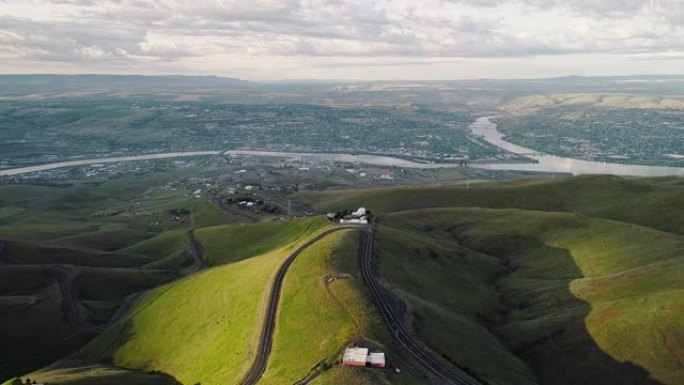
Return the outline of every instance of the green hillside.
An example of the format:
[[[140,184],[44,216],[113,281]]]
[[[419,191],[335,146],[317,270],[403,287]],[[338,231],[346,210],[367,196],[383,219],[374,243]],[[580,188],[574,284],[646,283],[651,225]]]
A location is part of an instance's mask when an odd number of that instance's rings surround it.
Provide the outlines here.
[[[405,304],[405,322],[418,337],[437,352],[491,385],[574,384],[684,384],[684,218],[684,182],[679,178],[635,179],[594,176],[459,186],[401,187],[297,193],[299,198],[321,212],[365,206],[375,214],[375,252],[380,279]],[[293,250],[331,225],[320,216],[306,219],[265,221],[256,224],[202,227],[194,231],[210,267],[154,289],[138,297],[126,315],[76,353],[28,376],[37,380],[74,384],[132,382],[138,375],[140,383],[238,384],[253,360],[270,285],[278,267]],[[300,254],[285,277],[272,353],[261,384],[292,384],[312,374],[311,384],[422,384],[430,382],[385,330],[360,278],[357,263],[358,233],[351,231],[331,234]],[[158,285],[190,271],[185,228],[154,234],[143,232],[124,233],[126,247],[104,252],[111,245],[103,228],[84,237],[58,237],[46,250],[66,248],[69,240],[96,240],[86,252],[102,256],[140,256],[130,268],[77,267],[74,281],[93,316],[111,313],[114,303],[135,290]],[[0,309],[24,308],[40,316],[41,307],[30,304],[39,296],[58,296],[55,284],[34,265],[0,272],[0,276],[14,281],[3,286]],[[338,367],[343,347],[357,343],[379,347],[387,353],[391,368],[386,371]],[[37,246],[25,238],[8,243],[14,247]],[[36,283],[13,278],[13,272]],[[22,258],[35,258],[27,251]]]
[[[387,353],[391,358],[392,338],[386,330],[381,317],[370,301],[362,282],[357,261],[357,252],[359,245],[359,233],[353,231],[333,234],[315,244],[300,255],[290,268],[283,288],[282,303],[277,323],[277,332],[268,366],[260,384],[294,384],[312,374],[319,374],[312,383],[326,383],[329,379],[343,376],[351,383],[372,383],[376,381],[388,383],[385,373],[370,369],[358,369],[349,372],[338,365],[345,347],[356,344],[375,347]],[[395,384],[415,384],[420,383],[409,375],[397,375],[392,379]]]
[[[596,94],[551,94],[524,96],[513,100],[500,107],[504,111],[512,113],[530,113],[545,108],[551,108],[565,106],[576,106],[610,108],[657,109],[680,109],[684,108],[684,99],[680,96],[656,96],[637,94],[630,94],[614,93],[604,94],[598,93]]]
[[[204,254],[210,265],[218,265],[235,262],[279,248],[287,246],[307,238],[315,232],[329,225],[327,221],[319,217],[306,220],[288,221],[274,221],[236,226],[221,226],[201,228],[195,231],[195,235],[204,248]]]
[[[309,192],[302,194],[301,198],[311,203],[321,211],[363,206],[371,208],[374,212],[389,212],[440,207],[466,207],[515,208],[531,210],[569,212],[638,224],[674,233],[684,233],[684,182],[681,178],[627,179],[610,176],[582,176],[557,180],[523,181],[504,183],[486,183],[470,185],[378,188]]]
[[[104,362],[111,362],[123,368],[157,370],[171,375],[182,383],[222,384],[235,382],[244,374],[251,362],[256,344],[270,280],[286,256],[325,224],[319,218],[289,222],[290,227],[301,231],[290,231],[290,240],[280,238],[283,234],[271,232],[272,223],[209,229],[209,234],[224,231],[226,235],[239,234],[241,230],[258,233],[269,247],[263,247],[256,250],[225,249],[221,236],[205,239],[201,245],[208,256],[220,256],[229,251],[235,251],[237,257],[222,260],[212,259],[215,264],[225,264],[187,277],[145,293],[135,303],[125,317],[101,334],[74,356],[80,366]],[[49,380],[55,372],[48,369],[46,373],[36,375],[42,380]],[[253,251],[260,254],[248,254]]]
[[[677,384],[684,381],[684,372],[680,364],[684,356],[684,321],[681,310],[684,305],[684,286],[680,278],[684,268],[683,237],[631,224],[562,213],[464,208],[409,211],[383,216],[379,232],[381,270],[388,283],[409,304],[409,323],[416,333],[437,350],[494,384],[638,384],[651,383]]]
[[[237,384],[252,362],[261,326],[266,298],[275,272],[286,257],[300,245],[330,225],[319,217],[305,220],[270,222],[251,225],[208,228],[196,231],[205,252],[216,267],[194,274],[146,293],[138,299],[127,315],[70,358],[28,375],[41,381],[58,381],[69,370],[83,372],[83,379],[92,377],[91,365],[109,363],[121,368],[163,372],[184,384]],[[344,348],[355,343],[370,344],[391,353],[394,348],[378,314],[370,303],[360,278],[357,263],[358,233],[350,231],[330,235],[304,251],[292,266],[285,281],[273,352],[262,381],[265,385],[293,383],[315,373],[315,383],[327,383],[335,378],[348,378],[351,383],[366,384],[379,379],[384,383],[390,383],[386,375],[376,370],[362,369],[351,373],[337,365]],[[421,383],[413,374],[393,374],[392,383],[409,385]],[[257,248],[254,244],[255,238],[261,241]]]

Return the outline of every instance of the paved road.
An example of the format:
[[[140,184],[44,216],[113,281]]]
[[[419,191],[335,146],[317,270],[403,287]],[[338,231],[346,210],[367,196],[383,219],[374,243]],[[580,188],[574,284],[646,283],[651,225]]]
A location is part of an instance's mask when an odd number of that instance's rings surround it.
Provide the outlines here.
[[[395,312],[391,300],[387,293],[387,289],[380,285],[373,271],[372,263],[373,253],[373,231],[368,229],[362,233],[359,254],[359,259],[362,276],[383,316],[385,322],[398,342],[405,348],[407,352],[427,369],[446,384],[459,385],[480,385],[480,383],[462,370],[456,367],[430,350],[413,336],[405,327],[402,317]]]
[[[78,293],[72,282],[72,278],[67,270],[58,265],[51,265],[46,268],[57,280],[63,300],[63,310],[65,314],[67,324],[75,333],[88,333],[101,332],[109,326],[119,320],[128,310],[135,300],[142,292],[136,293],[128,297],[106,323],[99,325],[89,325],[84,322],[86,316],[83,312],[79,304]]]
[[[318,241],[335,232],[346,230],[358,230],[363,228],[357,226],[340,226],[328,230],[321,233],[304,244],[294,251],[283,263],[277,272],[272,285],[267,306],[267,311],[262,328],[257,355],[246,375],[241,382],[242,385],[255,385],[261,378],[265,370],[272,347],[273,337],[279,301],[283,282],[287,271],[298,255],[307,248]]]
[[[207,268],[208,264],[204,256],[202,246],[196,238],[194,234],[194,229],[190,229],[192,230],[188,230],[186,234],[188,243],[188,248],[196,262],[196,270],[201,270]]]
[[[66,317],[67,325],[73,329],[77,330],[83,319],[83,317],[79,303],[76,289],[73,287],[69,273],[63,268],[57,265],[52,265],[47,267],[48,271],[54,275],[58,282],[63,299],[63,307]]]
[[[7,245],[7,241],[1,240],[0,241],[0,263],[7,263],[8,251]]]

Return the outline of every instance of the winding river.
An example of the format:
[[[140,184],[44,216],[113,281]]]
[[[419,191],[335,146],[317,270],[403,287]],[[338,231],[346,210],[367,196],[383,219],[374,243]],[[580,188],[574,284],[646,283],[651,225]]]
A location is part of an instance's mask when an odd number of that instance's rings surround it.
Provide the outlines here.
[[[638,176],[647,177],[670,176],[684,176],[684,168],[659,166],[630,165],[582,160],[551,155],[541,154],[537,151],[505,141],[501,132],[497,130],[497,125],[491,121],[491,117],[481,117],[469,127],[474,135],[480,136],[489,143],[513,153],[522,154],[537,161],[538,163],[509,164],[505,163],[472,164],[473,167],[483,168],[493,170],[504,170],[550,172],[569,173],[574,175],[585,174],[609,174],[623,176]]]
[[[54,169],[89,165],[147,160],[185,157],[227,155],[243,156],[247,155],[295,159],[305,159],[325,161],[358,163],[381,166],[409,168],[426,168],[430,169],[459,167],[457,164],[431,163],[421,163],[403,159],[378,155],[359,155],[335,153],[300,153],[269,151],[247,150],[230,150],[228,151],[206,151],[161,153],[131,156],[73,160],[18,168],[0,169],[0,176],[9,176]]]
[[[469,127],[474,135],[480,136],[489,143],[513,153],[525,155],[536,160],[539,163],[471,163],[469,167],[493,170],[503,170],[581,174],[610,174],[624,176],[642,176],[646,177],[665,176],[684,176],[684,168],[656,166],[628,165],[581,160],[550,155],[540,154],[534,150],[505,141],[502,134],[490,117],[481,117]],[[200,156],[233,155],[237,156],[246,155],[298,159],[360,163],[380,166],[429,169],[461,167],[457,164],[433,163],[422,163],[393,157],[378,155],[359,155],[332,153],[300,153],[247,150],[231,150],[225,152],[215,151],[173,152],[132,156],[74,160],[19,168],[0,169],[0,176],[9,176],[61,168],[133,161]]]

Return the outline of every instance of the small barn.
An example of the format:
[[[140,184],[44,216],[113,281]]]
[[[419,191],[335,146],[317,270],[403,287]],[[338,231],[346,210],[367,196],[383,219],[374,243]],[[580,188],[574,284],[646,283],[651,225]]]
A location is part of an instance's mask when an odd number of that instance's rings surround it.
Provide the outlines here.
[[[369,353],[369,348],[363,348],[355,347],[345,349],[343,361],[343,365],[361,367],[369,366],[375,368],[385,368],[385,357],[384,353],[380,352]]]
[[[371,367],[378,368],[384,368],[385,366],[385,357],[384,353],[378,352],[380,353],[370,353],[368,357],[368,363],[369,361]]]
[[[349,348],[345,349],[343,360],[343,365],[348,366],[354,366],[365,367],[367,362],[368,352],[368,348],[362,348],[357,347],[353,348]]]

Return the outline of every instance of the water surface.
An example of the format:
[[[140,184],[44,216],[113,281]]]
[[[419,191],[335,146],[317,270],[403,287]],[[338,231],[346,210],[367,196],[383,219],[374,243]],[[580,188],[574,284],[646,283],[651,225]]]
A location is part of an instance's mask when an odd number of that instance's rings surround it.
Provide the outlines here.
[[[537,161],[539,163],[502,163],[470,164],[474,167],[495,170],[504,170],[550,172],[569,173],[574,175],[585,174],[609,174],[623,176],[641,176],[646,177],[669,176],[684,176],[684,168],[661,166],[629,165],[614,163],[582,160],[551,155],[541,154],[537,151],[503,140],[504,135],[497,129],[497,125],[488,117],[482,117],[470,126],[471,131],[476,135],[483,137],[489,143],[513,153],[524,155]]]

